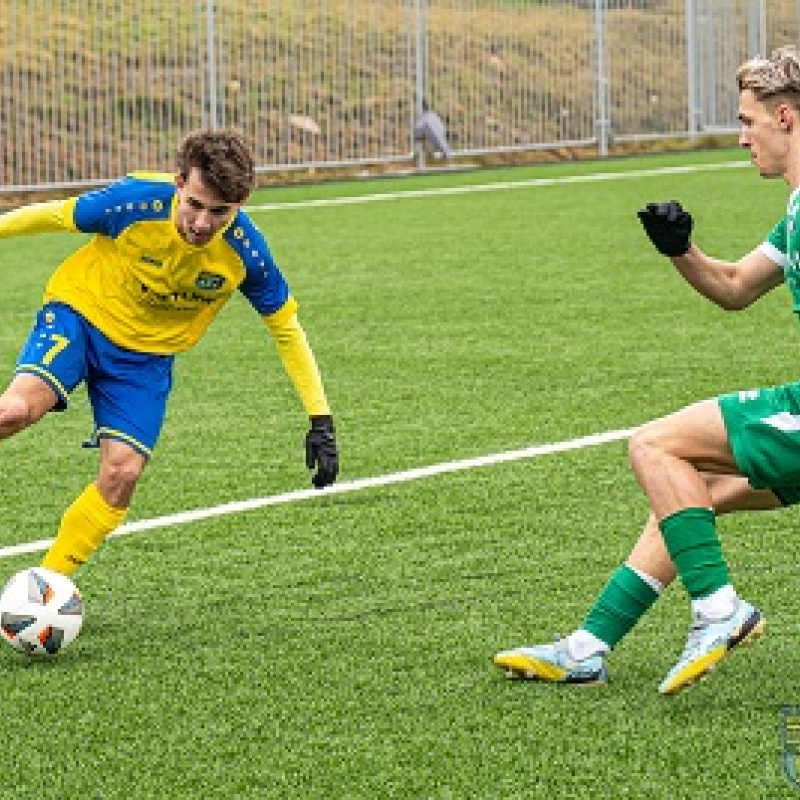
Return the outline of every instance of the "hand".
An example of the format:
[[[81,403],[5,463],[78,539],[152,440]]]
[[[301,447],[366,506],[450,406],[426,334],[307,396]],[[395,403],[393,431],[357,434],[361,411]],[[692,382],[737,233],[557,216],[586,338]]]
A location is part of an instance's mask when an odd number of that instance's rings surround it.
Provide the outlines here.
[[[335,482],[338,471],[338,453],[332,417],[328,415],[311,416],[311,428],[308,432],[305,439],[306,461],[308,469],[318,468],[312,478],[312,482],[315,487],[320,489]]]
[[[691,215],[676,201],[662,203],[649,203],[645,208],[638,211],[638,216],[648,236],[655,247],[662,255],[673,257],[684,255],[689,249],[691,245],[690,239],[693,221]]]

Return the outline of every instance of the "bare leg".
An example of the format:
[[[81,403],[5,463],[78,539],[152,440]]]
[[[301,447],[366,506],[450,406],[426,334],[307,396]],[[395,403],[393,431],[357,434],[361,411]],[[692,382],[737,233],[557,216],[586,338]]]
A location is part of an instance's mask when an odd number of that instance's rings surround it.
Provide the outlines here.
[[[721,412],[715,398],[697,403],[639,428],[632,436],[629,445],[630,458],[634,473],[649,499],[651,508],[658,521],[684,508],[713,508],[714,504],[708,479],[703,473],[726,475],[739,475],[739,470],[730,448]]]
[[[695,404],[643,426],[630,438],[629,451],[633,470],[648,499],[666,548],[684,587],[692,600],[692,610],[710,620],[729,616],[738,605],[716,528],[714,510],[715,504],[708,475],[739,477],[740,473],[728,441],[728,436],[718,401],[710,399]],[[727,491],[740,494],[742,503],[754,502],[744,483],[740,489]]]
[[[0,440],[8,438],[33,424],[43,417],[45,413],[55,406],[58,397],[46,382],[33,375],[23,374],[14,377],[8,387],[0,396]]]
[[[601,656],[625,637],[647,611],[658,596],[658,588],[645,578],[653,578],[664,588],[676,578],[677,570],[667,549],[659,523],[666,517],[686,509],[699,510],[704,514],[713,509],[716,515],[737,511],[775,509],[782,505],[772,492],[753,489],[738,470],[727,442],[727,436],[717,402],[713,400],[697,404],[646,426],[635,433],[630,444],[631,458],[635,472],[650,501],[651,513],[627,560],[611,577],[594,602],[581,626],[565,639],[553,644],[525,647],[498,653],[494,663],[516,677],[557,682],[600,683],[605,682],[605,669]],[[725,651],[718,648],[711,655],[671,673],[659,689],[664,693],[673,693],[709,671]],[[745,631],[745,636],[759,634],[764,625],[756,611],[754,626]]]
[[[96,483],[97,489],[106,502],[110,505],[117,508],[125,508],[129,507],[137,483],[147,463],[145,457],[131,446],[123,442],[106,438],[100,438],[100,453],[101,457],[100,468]]]
[[[717,515],[740,511],[767,510],[779,508],[781,504],[777,497],[770,491],[753,489],[742,476],[726,475],[702,474],[710,496],[712,505]],[[634,545],[627,560],[629,566],[656,579],[665,587],[675,579],[676,571],[665,547],[655,514],[651,513],[638,540]]]
[[[674,579],[676,571],[691,601],[692,623],[683,653],[659,686],[661,694],[674,694],[706,675],[733,647],[759,639],[766,625],[759,609],[740,599],[732,585],[716,527],[715,511],[774,508],[780,504],[774,493],[752,490],[741,476],[732,452],[718,401],[713,399],[698,403],[649,424],[633,433],[629,448],[633,470],[650,503],[652,513],[646,528],[647,536],[635,547],[627,566],[638,573],[642,564],[651,565],[665,584]],[[621,593],[622,578],[613,578],[583,624],[590,633],[613,647],[649,608],[655,598],[629,577]],[[632,587],[639,587],[632,603],[625,600]],[[659,531],[662,545],[655,539]]]

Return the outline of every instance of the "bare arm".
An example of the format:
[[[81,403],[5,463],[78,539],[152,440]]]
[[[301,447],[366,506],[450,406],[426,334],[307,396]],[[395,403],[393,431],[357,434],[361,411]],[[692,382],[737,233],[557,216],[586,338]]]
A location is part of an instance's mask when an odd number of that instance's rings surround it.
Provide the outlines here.
[[[783,282],[782,254],[775,247],[775,260],[768,255],[772,243],[765,243],[734,263],[711,257],[690,242],[693,223],[691,215],[675,200],[663,203],[650,203],[639,211],[637,215],[653,245],[663,255],[668,257],[686,281],[699,293],[714,303],[727,310],[743,309]]]
[[[739,310],[746,307],[771,290],[783,283],[783,269],[758,248],[754,250],[736,262],[729,262],[710,257],[693,244],[685,255],[670,258],[673,264],[684,278],[700,294],[726,310]]]

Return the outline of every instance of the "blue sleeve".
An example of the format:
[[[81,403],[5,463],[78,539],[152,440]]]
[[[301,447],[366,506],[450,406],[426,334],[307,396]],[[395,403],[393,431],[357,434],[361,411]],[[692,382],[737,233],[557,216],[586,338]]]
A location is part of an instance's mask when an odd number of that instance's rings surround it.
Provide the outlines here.
[[[78,197],[74,213],[74,222],[79,231],[90,233],[103,234],[113,238],[132,223],[137,221],[163,219],[169,216],[175,185],[167,182],[141,180],[129,176],[100,189],[85,193]]]
[[[246,275],[239,289],[261,316],[273,314],[285,305],[291,294],[288,284],[274,260],[265,238],[243,211],[239,211],[224,237],[237,253],[245,267]]]

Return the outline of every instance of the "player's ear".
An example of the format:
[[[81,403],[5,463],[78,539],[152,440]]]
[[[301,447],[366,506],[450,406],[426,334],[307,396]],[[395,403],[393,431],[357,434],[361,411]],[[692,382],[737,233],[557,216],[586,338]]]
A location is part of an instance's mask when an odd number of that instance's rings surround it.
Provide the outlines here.
[[[181,173],[177,173],[174,178],[176,186],[182,189],[185,184],[186,176]]]
[[[793,130],[796,120],[796,112],[792,107],[782,102],[777,109],[777,114],[780,127],[782,131],[789,132]]]

